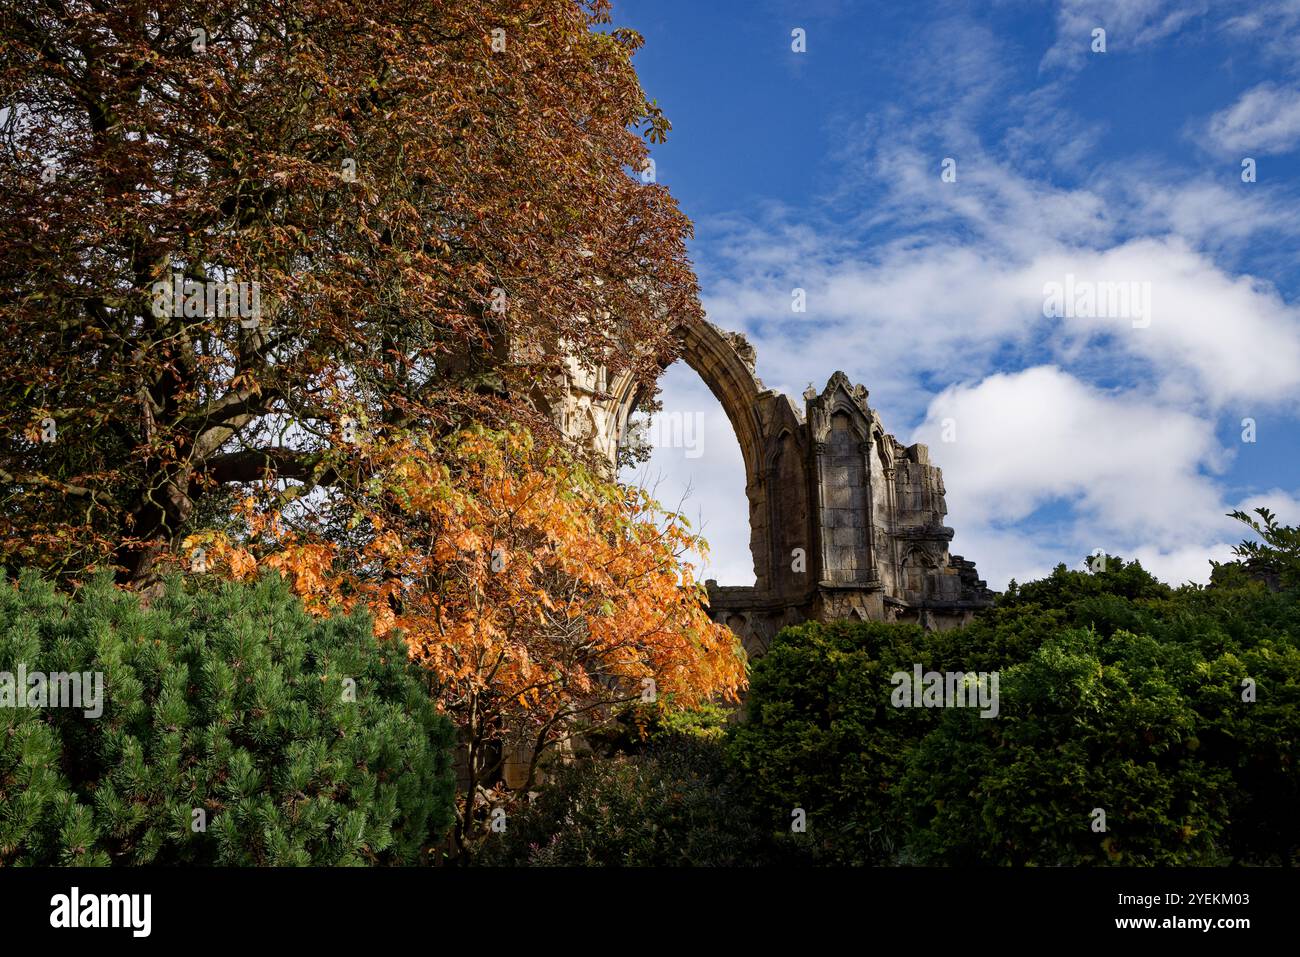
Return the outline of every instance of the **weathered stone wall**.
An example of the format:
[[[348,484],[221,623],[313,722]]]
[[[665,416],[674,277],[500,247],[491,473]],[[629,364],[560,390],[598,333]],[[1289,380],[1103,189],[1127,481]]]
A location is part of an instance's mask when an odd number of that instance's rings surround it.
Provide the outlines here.
[[[928,628],[947,628],[966,623],[993,598],[972,563],[947,552],[954,531],[943,524],[946,512],[942,474],[924,445],[904,446],[884,429],[863,385],[852,384],[842,372],[833,373],[821,393],[809,386],[801,410],[788,396],[765,388],[755,374],[755,351],[744,338],[702,321],[682,327],[683,357],[718,397],[736,433],[745,463],[755,578],[754,586],[708,586],[712,616],[738,633],[751,655],[761,654],[781,627],[807,620],[861,619],[914,621]],[[613,463],[640,395],[630,378],[607,381],[604,370],[585,372],[569,364],[565,405],[555,411],[557,424]]]

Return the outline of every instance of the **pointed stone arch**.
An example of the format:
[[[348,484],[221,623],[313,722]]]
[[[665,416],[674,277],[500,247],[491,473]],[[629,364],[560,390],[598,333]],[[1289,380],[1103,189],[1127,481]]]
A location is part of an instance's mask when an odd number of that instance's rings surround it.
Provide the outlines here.
[[[751,536],[750,547],[756,590],[770,592],[780,574],[780,555],[774,551],[783,545],[771,533],[773,526],[770,465],[789,450],[782,447],[783,435],[798,445],[802,421],[788,397],[765,387],[755,372],[755,351],[743,335],[726,332],[704,320],[683,324],[675,330],[680,342],[680,358],[698,375],[720,403],[739,444],[744,464]],[[626,374],[611,384],[609,402],[616,411],[612,416],[620,437],[626,435],[630,417],[648,390]],[[806,502],[800,502],[800,510],[806,513]]]
[[[759,413],[762,397],[777,394],[766,389],[754,373],[753,350],[743,336],[726,333],[707,321],[694,321],[678,327],[676,331],[681,343],[680,358],[698,374],[722,406],[740,445],[748,481],[758,474],[763,452],[763,424]],[[645,396],[646,390],[628,374],[618,377],[609,390],[620,435],[625,433],[629,417]]]

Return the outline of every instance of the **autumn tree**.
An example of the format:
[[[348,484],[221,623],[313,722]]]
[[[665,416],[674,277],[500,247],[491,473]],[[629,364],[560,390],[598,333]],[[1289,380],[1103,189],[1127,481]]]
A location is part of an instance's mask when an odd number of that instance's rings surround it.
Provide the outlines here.
[[[642,40],[632,31],[609,28],[609,0],[339,0],[116,2],[93,0],[0,0],[0,480],[0,565],[75,569],[108,562],[131,584],[152,582],[170,544],[216,520],[249,493],[268,506],[328,489],[336,503],[366,486],[372,442],[425,432],[444,436],[469,421],[527,421],[541,437],[558,354],[648,377],[671,348],[668,322],[698,315],[696,288],[684,249],[690,225],[648,168],[646,139],[661,140],[669,125],[641,89],[630,59]]]
[[[194,534],[185,546],[205,550],[213,572],[247,579],[266,566],[282,570],[309,607],[322,614],[363,604],[371,610],[379,634],[400,637],[408,654],[428,668],[431,692],[459,728],[464,774],[456,834],[459,851],[471,850],[484,834],[492,811],[512,808],[518,793],[534,786],[544,755],[582,731],[606,723],[631,702],[655,701],[675,710],[735,696],[745,679],[744,654],[731,630],[708,619],[703,590],[684,554],[703,545],[680,516],[662,511],[642,490],[622,488],[554,446],[541,446],[523,429],[493,431],[477,427],[435,442],[415,435],[370,445],[371,480],[354,501],[346,557],[327,535],[287,526],[278,514],[247,506],[245,534],[236,538],[214,530]],[[527,763],[514,793],[501,786],[502,761],[516,753]]]

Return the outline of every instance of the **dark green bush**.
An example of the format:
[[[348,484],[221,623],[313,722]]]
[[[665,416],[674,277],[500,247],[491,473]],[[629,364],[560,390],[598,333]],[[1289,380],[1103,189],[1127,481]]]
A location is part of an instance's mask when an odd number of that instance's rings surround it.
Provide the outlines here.
[[[721,742],[702,737],[667,734],[637,753],[620,755],[562,769],[535,802],[508,816],[506,831],[490,838],[480,862],[492,865],[567,866],[718,866],[778,863],[793,860],[790,854],[765,842],[771,824],[755,818],[752,802],[735,788],[728,777]]]
[[[1222,843],[1233,789],[1229,771],[1202,760],[1196,735],[1207,726],[1195,703],[1207,699],[1200,659],[1188,649],[1162,646],[1152,638],[1119,631],[1106,640],[1093,631],[1071,630],[1041,646],[1029,660],[1001,672],[1001,711],[997,719],[982,719],[972,711],[947,709],[936,726],[911,752],[899,795],[915,826],[909,850],[915,860],[957,864],[1214,864],[1226,861]],[[1099,807],[1105,814],[1106,831],[1093,831],[1093,811]]]
[[[88,719],[80,709],[0,707],[0,864],[347,865],[416,863],[452,822],[451,725],[436,710],[402,647],[376,640],[366,616],[311,619],[276,575],[252,585],[223,584],[215,593],[189,593],[175,580],[148,609],[101,575],[69,598],[32,574],[0,582],[0,671],[103,672],[103,716]]]
[[[1059,568],[1047,579],[1011,590],[988,615],[965,629],[927,635],[913,626],[866,623],[807,624],[783,631],[753,670],[748,722],[731,732],[730,755],[759,820],[806,809],[807,844],[820,862],[859,864],[1137,864],[1300,863],[1300,767],[1300,613],[1294,592],[1273,593],[1243,578],[1226,587],[1169,589],[1134,564],[1112,558],[1098,575]],[[982,719],[976,709],[893,708],[889,676],[918,662],[928,671],[998,671],[1000,714]],[[1096,807],[1106,811],[1106,832],[1092,830]],[[1257,701],[1243,701],[1243,680],[1255,682]]]
[[[918,626],[846,621],[827,624],[813,623],[784,630],[752,669],[747,721],[733,730],[729,753],[745,790],[790,843],[802,843],[820,863],[891,863],[901,848],[906,824],[892,792],[904,771],[908,747],[930,728],[936,715],[923,709],[896,709],[890,706],[888,677],[896,670],[910,670],[925,636]],[[808,830],[801,836],[790,833],[795,809],[803,809]]]

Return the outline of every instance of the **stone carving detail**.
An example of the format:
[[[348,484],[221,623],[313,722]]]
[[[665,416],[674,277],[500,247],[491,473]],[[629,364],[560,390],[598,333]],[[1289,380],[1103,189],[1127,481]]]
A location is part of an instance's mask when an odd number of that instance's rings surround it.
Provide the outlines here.
[[[757,356],[755,349],[743,333],[735,332],[723,332],[724,337],[731,343],[737,354],[752,373],[756,367]]]
[[[828,439],[830,430],[830,411],[819,405],[814,405],[810,403],[807,415],[810,431],[815,442],[822,444]]]
[[[864,385],[852,383],[842,371],[834,372],[820,393],[811,385],[804,392],[802,410],[786,395],[765,388],[755,375],[756,352],[743,335],[726,332],[704,321],[681,326],[682,356],[718,397],[735,431],[745,462],[755,580],[752,585],[708,585],[712,617],[740,633],[751,656],[761,654],[780,627],[805,620],[863,619],[909,621],[940,630],[963,624],[992,603],[992,594],[970,562],[947,551],[954,531],[945,525],[946,505],[942,474],[924,445],[905,446],[883,429]],[[621,437],[640,395],[628,376],[606,382],[605,370],[588,373],[568,363],[564,407],[556,410],[556,421],[570,437],[585,444],[614,467]],[[795,548],[805,555],[802,569],[791,558]]]

